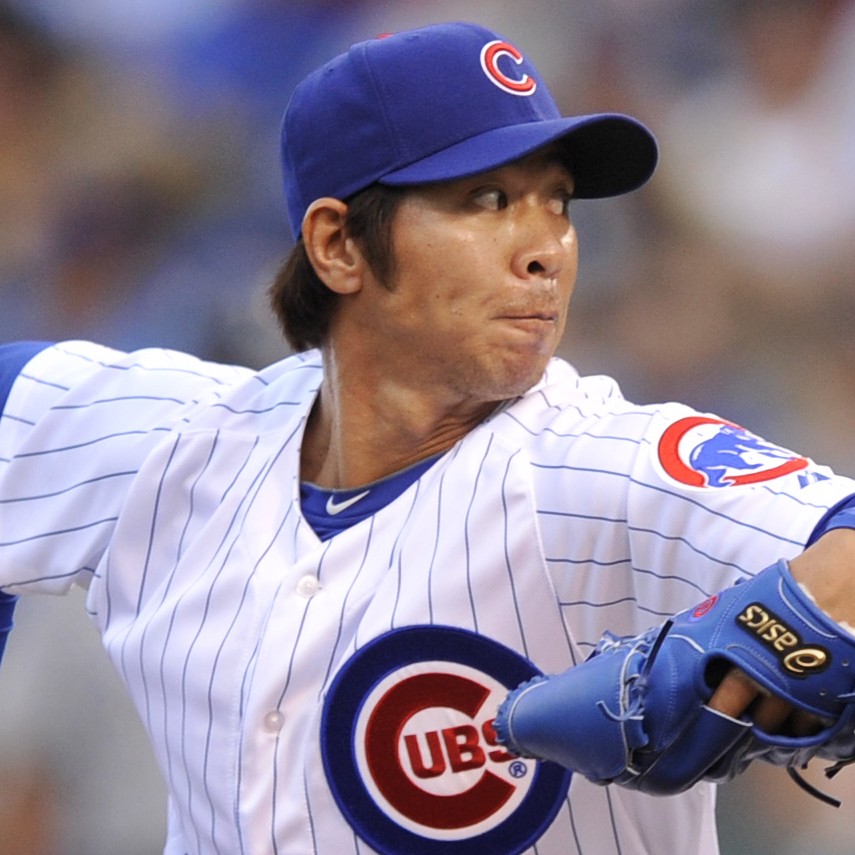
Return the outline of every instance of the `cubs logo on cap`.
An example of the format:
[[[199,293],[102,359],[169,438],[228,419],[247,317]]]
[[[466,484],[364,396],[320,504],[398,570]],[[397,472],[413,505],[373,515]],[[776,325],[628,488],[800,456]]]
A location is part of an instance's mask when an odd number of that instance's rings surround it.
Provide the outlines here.
[[[325,773],[338,806],[358,835],[379,852],[389,855],[405,852],[414,855],[475,855],[492,850],[514,855],[530,847],[549,826],[567,795],[571,773],[557,765],[515,757],[498,744],[491,724],[497,708],[510,689],[539,673],[534,665],[510,649],[490,639],[459,628],[418,625],[388,632],[357,651],[336,676],[324,703],[321,743]]]
[[[658,461],[667,476],[685,486],[701,488],[726,488],[770,481],[807,468],[811,464],[808,459],[762,439],[737,425],[715,417],[698,415],[681,418],[668,426],[660,438],[657,449]]]
[[[533,94],[537,87],[537,82],[535,78],[524,71],[515,75],[506,74],[500,61],[506,57],[518,67],[525,61],[522,53],[514,46],[505,41],[499,39],[488,42],[482,49],[480,56],[481,65],[489,80],[501,89],[509,94],[525,96]]]

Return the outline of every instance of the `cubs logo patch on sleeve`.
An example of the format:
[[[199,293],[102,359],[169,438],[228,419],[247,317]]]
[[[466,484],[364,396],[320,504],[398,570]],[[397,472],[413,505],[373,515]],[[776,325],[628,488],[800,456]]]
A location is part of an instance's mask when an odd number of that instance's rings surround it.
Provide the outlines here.
[[[519,853],[530,847],[549,826],[567,796],[571,773],[555,764],[517,758],[498,745],[492,723],[497,707],[510,689],[540,672],[527,660],[498,642],[455,627],[419,626],[390,631],[358,650],[337,675],[325,699],[321,736],[324,770],[339,808],[359,836],[384,855],[405,852],[415,855],[482,855],[489,852]]]
[[[662,434],[657,447],[658,464],[667,476],[685,486],[701,488],[726,488],[770,481],[808,468],[810,461],[806,458],[766,441],[735,424],[714,417],[697,415],[679,419],[668,426]]]

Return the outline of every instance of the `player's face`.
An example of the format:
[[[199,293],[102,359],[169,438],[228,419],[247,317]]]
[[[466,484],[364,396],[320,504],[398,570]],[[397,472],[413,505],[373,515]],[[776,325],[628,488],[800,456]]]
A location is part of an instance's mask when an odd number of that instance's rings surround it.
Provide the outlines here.
[[[564,330],[569,299],[576,279],[578,258],[576,234],[568,213],[573,190],[572,176],[554,156],[543,152],[490,172],[462,180],[416,188],[406,196],[393,222],[394,276],[374,317],[390,347],[390,358],[421,384],[439,383],[459,396],[477,401],[494,401],[519,395],[538,381]]]

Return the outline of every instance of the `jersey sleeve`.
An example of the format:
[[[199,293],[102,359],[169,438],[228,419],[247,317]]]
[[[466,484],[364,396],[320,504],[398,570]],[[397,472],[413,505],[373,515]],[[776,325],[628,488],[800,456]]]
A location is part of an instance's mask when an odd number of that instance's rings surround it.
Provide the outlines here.
[[[678,404],[636,405],[623,399],[617,386],[606,378],[581,378],[574,387],[572,379],[542,389],[542,404],[532,395],[507,411],[503,418],[516,421],[516,436],[525,444],[531,461],[544,555],[567,626],[583,649],[590,650],[606,629],[621,635],[635,635],[782,558],[789,559],[804,550],[830,511],[855,492],[855,482],[797,452],[785,449],[721,418]]]
[[[724,419],[674,404],[654,409],[637,454],[627,491],[627,518],[633,566],[636,573],[656,579],[662,600],[654,605],[661,612],[675,612],[666,592],[682,588],[687,596],[702,597],[725,588],[741,577],[752,576],[779,558],[789,559],[800,553],[824,528],[824,524],[855,490],[855,482],[799,453],[782,447]],[[680,597],[679,609],[693,604]]]
[[[25,341],[6,344],[0,346],[0,414],[2,414],[14,383],[24,366],[39,352],[50,345],[46,342]],[[0,590],[0,662],[2,660],[9,634],[13,626],[13,616],[18,597]]]
[[[21,368],[12,384],[0,421],[0,588],[12,594],[39,591],[62,594],[74,583],[87,587],[106,549],[127,490],[144,459],[166,434],[187,422],[195,412],[251,372],[204,362],[188,355],[153,349],[127,354],[87,342],[66,342],[38,350]]]

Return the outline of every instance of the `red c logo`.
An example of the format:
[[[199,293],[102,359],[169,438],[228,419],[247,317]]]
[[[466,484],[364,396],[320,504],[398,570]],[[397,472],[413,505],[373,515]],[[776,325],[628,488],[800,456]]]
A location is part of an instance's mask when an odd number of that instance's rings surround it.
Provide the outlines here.
[[[481,66],[490,81],[504,91],[516,95],[527,96],[533,94],[537,85],[536,79],[524,72],[521,78],[515,79],[506,75],[499,67],[499,60],[503,57],[509,57],[516,65],[521,65],[525,59],[519,50],[507,42],[497,40],[488,43],[483,47],[480,57]]]
[[[399,759],[399,742],[406,722],[418,712],[437,706],[457,710],[474,719],[490,694],[484,686],[458,675],[437,673],[423,673],[405,679],[390,689],[375,709],[366,727],[365,746],[370,772],[380,791],[392,806],[418,824],[439,828],[462,828],[483,820],[502,808],[516,788],[487,769],[483,770],[480,780],[470,788],[455,795],[435,796],[421,789],[413,783],[401,767]],[[448,746],[458,753],[464,747],[474,769],[485,764],[484,750],[479,746],[479,733],[471,727],[474,738],[467,740],[461,728],[449,729],[449,733],[459,732],[465,738],[462,745],[452,741]],[[422,770],[420,777],[431,776],[430,770]],[[502,760],[511,756],[501,752]]]

